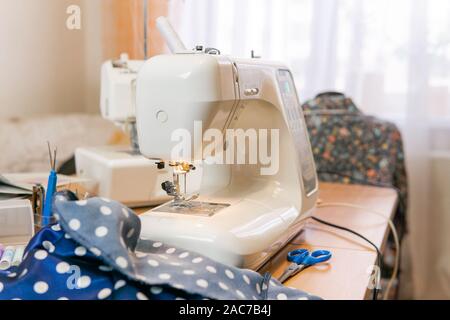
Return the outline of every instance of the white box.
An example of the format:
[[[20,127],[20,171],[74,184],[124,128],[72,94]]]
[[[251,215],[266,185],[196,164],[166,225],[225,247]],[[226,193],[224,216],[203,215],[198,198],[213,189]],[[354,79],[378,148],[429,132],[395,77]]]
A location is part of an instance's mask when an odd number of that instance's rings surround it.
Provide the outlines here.
[[[107,146],[103,147],[96,147],[78,148],[75,152],[75,157],[77,176],[81,178],[87,178],[97,182],[98,184],[92,187],[86,186],[88,192],[95,195],[115,200],[120,202],[130,207],[138,207],[159,205],[171,199],[162,188],[161,185],[164,181],[172,181],[172,174],[170,169],[167,165],[164,169],[157,169],[156,160],[150,160],[139,154],[134,154],[128,146]]]
[[[30,240],[34,235],[34,218],[30,200],[8,200],[6,201],[0,201],[0,243],[6,247],[7,246],[27,245]]]

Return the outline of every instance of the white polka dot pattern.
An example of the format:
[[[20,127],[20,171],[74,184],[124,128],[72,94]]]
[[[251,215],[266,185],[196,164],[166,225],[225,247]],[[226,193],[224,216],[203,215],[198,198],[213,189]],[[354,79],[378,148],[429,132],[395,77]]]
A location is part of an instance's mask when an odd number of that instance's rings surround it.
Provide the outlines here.
[[[167,273],[163,273],[159,275],[159,278],[163,280],[167,280],[171,278],[171,275]]]
[[[277,296],[277,299],[280,300],[287,300],[287,295],[283,293],[279,293]]]
[[[70,271],[70,265],[67,263],[65,262],[61,262],[56,265],[56,272],[60,274],[64,274]]]
[[[38,260],[42,260],[46,259],[48,255],[47,251],[43,250],[39,250],[35,252],[34,257],[34,258]]]
[[[101,206],[100,209],[101,214],[106,215],[110,215],[112,214],[112,210],[109,207],[105,206]]]
[[[202,288],[207,288],[209,284],[208,284],[207,280],[203,279],[200,279],[196,281],[197,286],[198,286]]]
[[[224,290],[229,290],[229,288],[225,283],[221,282],[218,283],[220,288]]]
[[[56,224],[51,227],[52,230],[57,232],[61,231],[61,228],[59,224]]]
[[[158,295],[162,293],[163,289],[161,287],[157,286],[152,286],[150,290],[151,293],[155,295]]]
[[[122,208],[122,212],[125,217],[128,218],[129,216],[128,210],[126,208]]]
[[[91,282],[91,278],[88,276],[80,276],[82,277],[78,278],[77,283],[76,283],[78,288],[83,289],[88,288],[90,286]]]
[[[101,227],[97,227],[95,231],[95,235],[98,237],[103,237],[107,235],[108,233],[108,229],[104,226],[99,226]]]
[[[83,256],[86,255],[87,251],[87,249],[86,248],[82,246],[78,246],[75,250],[75,252],[74,250],[75,255],[79,256]]]
[[[116,290],[117,290],[125,286],[126,285],[126,281],[124,280],[119,280],[115,283],[114,288]]]
[[[146,295],[141,292],[139,292],[136,294],[136,298],[139,300],[149,300],[149,299]]]
[[[111,266],[101,265],[97,268],[100,268],[98,269],[105,272],[109,272],[113,270],[113,268]]]
[[[180,254],[179,257],[179,258],[183,259],[189,256],[189,252],[184,252]]]
[[[231,270],[227,269],[225,271],[226,276],[230,279],[234,279],[234,274]]]
[[[79,273],[72,283],[76,285],[78,295],[87,295],[101,300],[122,298],[142,300],[155,299],[190,299],[192,294],[201,299],[251,299],[255,300],[263,298],[283,300],[304,298],[308,299],[308,295],[300,295],[293,289],[287,289],[274,279],[265,280],[257,273],[220,264],[198,253],[188,251],[162,242],[149,239],[141,239],[137,243],[140,227],[136,222],[140,220],[128,209],[113,201],[106,199],[93,198],[74,202],[68,206],[73,212],[69,215],[60,210],[61,220],[48,229],[54,232],[60,232],[56,243],[51,236],[44,239],[40,245],[29,250],[32,263],[53,263],[52,268],[55,277],[61,283],[69,279],[74,271]],[[21,277],[26,274],[32,292],[42,298],[51,297],[55,299],[76,299],[73,292],[62,290],[42,274],[36,277],[34,269],[20,268],[17,272]],[[0,299],[7,289],[0,275]],[[12,279],[17,279],[17,273],[12,272],[5,274]],[[60,200],[55,207],[68,205],[68,201]],[[83,260],[89,258],[90,264],[84,264]],[[68,251],[65,243],[72,243]],[[25,298],[16,294],[16,298]],[[59,251],[65,253],[58,256]]]
[[[133,228],[129,230],[126,236],[128,238],[130,238],[134,235],[135,229]]]
[[[97,293],[97,298],[101,300],[108,298],[111,295],[112,291],[112,290],[108,288],[103,288],[105,289],[100,290],[98,294]]]
[[[188,275],[194,275],[195,273],[195,271],[193,270],[183,270],[183,274]]]
[[[202,262],[203,260],[203,258],[199,257],[195,258],[192,260],[192,263],[196,264]]]
[[[49,241],[46,240],[42,242],[43,247],[50,253],[53,253],[55,250],[55,246]]]
[[[116,263],[119,267],[124,269],[127,268],[128,264],[127,260],[124,257],[120,256],[118,257],[117,257],[115,261]]]
[[[80,220],[74,218],[69,221],[69,225],[70,229],[74,230],[75,231],[79,230],[81,226],[81,224]]]
[[[236,290],[236,294],[238,295],[240,299],[245,299],[246,298],[243,292],[239,290]]]
[[[75,204],[79,206],[86,206],[87,204],[87,200],[78,200],[80,201],[76,201]]]
[[[208,265],[207,267],[206,265],[206,270],[211,273],[215,273],[213,274],[217,273],[217,271],[215,267]]]
[[[34,292],[36,292],[38,294],[43,294],[47,292],[49,288],[48,284],[45,282],[43,281],[39,281],[35,283],[33,287]]]
[[[99,249],[95,247],[91,247],[89,250],[96,256],[100,256],[102,253],[100,249],[99,251]]]
[[[148,261],[147,259],[147,263],[151,266],[153,267],[157,267],[159,266],[159,262],[153,259],[149,259]]]

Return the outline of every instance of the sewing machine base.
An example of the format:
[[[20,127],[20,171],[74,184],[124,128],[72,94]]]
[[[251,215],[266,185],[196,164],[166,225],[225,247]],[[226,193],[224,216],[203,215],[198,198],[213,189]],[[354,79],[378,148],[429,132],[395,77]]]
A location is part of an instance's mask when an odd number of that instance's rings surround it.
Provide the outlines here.
[[[115,146],[113,147],[85,148],[78,148],[75,154],[77,174],[81,177],[87,177],[98,182],[96,186],[87,191],[93,194],[121,202],[131,207],[150,206],[158,205],[171,199],[167,195],[161,188],[161,183],[172,178],[172,176],[168,168],[158,169],[155,161],[146,158],[139,154],[134,154],[128,146]]]
[[[189,209],[179,211],[167,209],[173,208],[173,202],[166,203],[141,215],[141,238],[156,241],[160,241],[164,243],[200,253],[222,263],[239,267],[257,270],[272,256],[277,252],[290,240],[297,235],[310,211],[300,214],[296,208],[286,204],[269,208],[266,203],[244,198],[234,201],[226,201],[226,199],[204,197],[196,200],[195,202],[210,203],[222,205],[219,210],[210,215],[196,214],[195,209],[190,211]]]

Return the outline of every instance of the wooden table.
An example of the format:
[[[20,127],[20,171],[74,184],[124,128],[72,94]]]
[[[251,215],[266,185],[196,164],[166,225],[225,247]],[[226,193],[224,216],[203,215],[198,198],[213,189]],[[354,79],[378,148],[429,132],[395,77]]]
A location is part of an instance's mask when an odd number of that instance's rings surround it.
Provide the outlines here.
[[[347,232],[326,226],[309,219],[300,233],[282,250],[261,269],[262,272],[270,271],[274,277],[279,277],[289,263],[286,259],[287,252],[296,248],[325,249],[332,251],[332,259],[327,263],[306,269],[297,275],[285,282],[286,286],[294,287],[319,296],[325,299],[361,299],[368,298],[372,292],[368,289],[371,267],[375,264],[377,251],[366,242],[358,237]],[[383,213],[386,219],[364,210],[342,207],[327,207],[315,209],[314,216],[335,224],[347,227],[360,233],[372,241],[382,250],[385,244],[388,233],[388,227],[387,218],[392,217],[396,209],[397,203],[397,193],[393,189],[365,186],[321,183],[319,197],[323,203],[332,202],[344,202],[366,207]]]
[[[362,239],[349,233],[320,224],[312,220],[307,220],[304,228],[289,244],[260,269],[262,273],[268,271],[275,277],[279,277],[289,263],[286,259],[287,252],[296,248],[325,249],[332,251],[332,259],[327,263],[308,268],[286,282],[286,286],[297,288],[326,299],[364,299],[369,297],[371,292],[368,288],[371,270],[376,260],[376,254],[375,249]],[[385,218],[373,214],[366,210],[341,207],[316,208],[313,215],[329,222],[350,228],[362,234],[383,250],[388,234],[388,227],[387,218],[392,217],[396,209],[397,203],[397,192],[392,189],[367,186],[321,183],[320,187],[319,198],[322,203],[337,202],[344,202],[369,208],[383,213]],[[137,214],[145,212],[149,208],[136,210]]]

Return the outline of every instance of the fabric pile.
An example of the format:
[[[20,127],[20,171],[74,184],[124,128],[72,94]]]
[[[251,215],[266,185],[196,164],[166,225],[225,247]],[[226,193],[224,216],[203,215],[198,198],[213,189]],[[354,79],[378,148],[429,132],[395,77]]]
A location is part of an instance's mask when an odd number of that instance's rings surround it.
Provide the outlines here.
[[[263,276],[254,271],[241,269],[221,264],[197,253],[150,240],[139,239],[140,229],[140,220],[134,212],[117,202],[101,198],[77,201],[72,194],[66,192],[55,195],[54,209],[59,223],[42,229],[30,242],[25,250],[24,260],[19,267],[14,267],[6,271],[0,271],[0,299],[75,299],[79,300],[104,299],[129,299],[133,300],[162,299],[166,300],[179,299],[240,299],[253,300],[276,299],[319,299],[304,292],[286,287],[267,274]]]
[[[122,144],[127,144],[128,140],[124,133],[112,123],[102,118],[98,115],[74,114],[66,114],[62,115],[53,115],[38,117],[26,117],[14,119],[0,119],[0,149],[2,153],[0,159],[0,173],[39,172],[47,172],[49,168],[49,163],[47,147],[47,140],[53,145],[58,146],[58,166],[72,158],[76,149],[81,146],[87,147]]]

